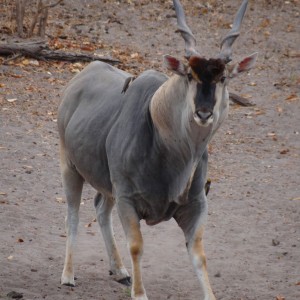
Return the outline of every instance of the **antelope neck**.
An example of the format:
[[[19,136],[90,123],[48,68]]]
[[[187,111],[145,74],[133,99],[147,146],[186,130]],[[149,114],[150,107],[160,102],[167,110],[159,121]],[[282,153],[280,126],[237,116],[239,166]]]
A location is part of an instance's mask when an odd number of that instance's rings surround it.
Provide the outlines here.
[[[184,78],[177,75],[174,75],[165,82],[157,91],[153,96],[150,105],[150,113],[155,127],[159,134],[164,140],[169,142],[173,139],[174,133],[182,130],[183,119],[186,114],[187,108],[187,104],[185,99],[187,92],[187,85],[185,82]]]
[[[174,149],[183,148],[183,149],[188,148],[190,152],[197,154],[199,146],[204,145],[202,142],[210,136],[211,126],[206,127],[206,128],[198,126],[195,121],[193,115],[191,100],[186,98],[190,97],[188,88],[189,86],[187,80],[183,76],[174,75],[161,86],[154,95],[150,104],[150,112],[153,124],[161,139],[168,148]]]

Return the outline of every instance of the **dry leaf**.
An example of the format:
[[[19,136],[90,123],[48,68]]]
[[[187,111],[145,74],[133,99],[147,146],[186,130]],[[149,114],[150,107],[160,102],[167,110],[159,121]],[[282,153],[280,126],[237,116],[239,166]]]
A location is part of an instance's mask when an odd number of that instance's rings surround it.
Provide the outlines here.
[[[248,99],[252,98],[252,95],[248,94],[241,94],[241,97]]]
[[[257,109],[256,111],[255,109],[255,115],[264,115],[265,113],[265,111]]]
[[[19,243],[23,243],[25,241],[21,238],[20,238],[16,241]]]
[[[295,27],[293,25],[289,24],[286,29],[287,32],[291,32],[295,31]]]
[[[268,132],[267,137],[271,137],[273,141],[277,141],[277,138],[276,133],[272,132],[270,133],[269,134]]]
[[[285,297],[284,297],[280,295],[276,297],[276,300],[285,300]]]
[[[269,26],[271,22],[270,23],[270,19],[266,19],[268,18],[264,19],[260,24],[259,27],[261,28],[265,28]]]
[[[136,58],[140,55],[137,53],[133,53],[132,55],[131,53],[131,58]]]
[[[74,68],[81,68],[84,66],[80,63],[79,62],[72,64]]]
[[[10,74],[11,77],[18,78],[22,78],[25,76],[18,74]]]
[[[75,68],[72,68],[71,71],[73,73],[80,73],[80,70]]]
[[[90,51],[91,52],[95,50],[95,47],[91,46],[83,46],[82,45],[81,50],[86,51]]]
[[[84,226],[87,228],[88,228],[92,226],[92,223],[89,223]]]
[[[28,59],[26,59],[22,61],[22,64],[26,66],[30,64],[28,63],[30,63]]]
[[[97,234],[95,232],[87,231],[86,233],[91,235],[94,236]]]
[[[299,58],[300,56],[300,51],[298,51],[288,50],[286,54],[289,58]]]
[[[298,96],[296,94],[292,94],[288,96],[285,100],[289,102],[292,102],[298,100]]]
[[[56,197],[56,202],[61,203],[65,203],[65,200],[64,202],[63,198],[60,197]]]
[[[2,196],[6,195],[8,194],[4,192],[0,192],[1,197]]]
[[[36,60],[29,60],[29,64],[35,66],[39,66],[39,62]]]
[[[6,100],[11,103],[16,101],[18,99],[16,98],[10,98]]]
[[[13,255],[11,255],[7,257],[8,260],[12,260],[14,258]]]
[[[25,169],[33,169],[33,167],[28,165],[23,165],[22,168]]]
[[[32,86],[28,86],[24,88],[26,89],[25,90],[33,92],[33,91],[38,90]]]
[[[280,154],[287,154],[289,151],[289,149],[284,149],[280,151]]]

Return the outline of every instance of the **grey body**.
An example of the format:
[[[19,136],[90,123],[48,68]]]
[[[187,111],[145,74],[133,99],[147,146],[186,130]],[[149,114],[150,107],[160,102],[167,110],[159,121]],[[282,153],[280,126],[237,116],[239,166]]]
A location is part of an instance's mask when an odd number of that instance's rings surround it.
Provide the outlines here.
[[[255,64],[256,54],[247,57],[240,62],[228,67],[227,63],[231,60],[231,45],[238,35],[242,19],[247,6],[247,0],[244,0],[236,16],[232,29],[222,42],[221,53],[217,59],[205,59],[195,49],[195,39],[186,23],[182,6],[178,0],[173,0],[177,16],[179,30],[184,38],[186,46],[186,63],[168,55],[164,56],[165,66],[175,74],[170,77],[155,71],[146,71],[135,79],[129,74],[104,63],[94,61],[70,81],[64,92],[58,115],[58,126],[60,138],[60,154],[62,178],[68,206],[66,221],[67,240],[65,261],[61,280],[62,284],[74,286],[73,254],[79,219],[79,211],[83,183],[87,182],[97,190],[94,203],[98,222],[100,226],[109,258],[110,271],[114,279],[125,284],[130,284],[130,278],[119,254],[113,232],[111,214],[115,203],[125,233],[131,258],[133,279],[132,283],[131,298],[137,300],[148,300],[143,283],[140,263],[143,251],[143,242],[140,226],[140,220],[144,219],[149,226],[174,218],[184,233],[188,252],[204,293],[204,300],[216,300],[209,282],[203,243],[203,234],[207,213],[207,203],[205,188],[208,155],[207,145],[228,114],[228,97],[227,84],[230,79],[250,69]]]

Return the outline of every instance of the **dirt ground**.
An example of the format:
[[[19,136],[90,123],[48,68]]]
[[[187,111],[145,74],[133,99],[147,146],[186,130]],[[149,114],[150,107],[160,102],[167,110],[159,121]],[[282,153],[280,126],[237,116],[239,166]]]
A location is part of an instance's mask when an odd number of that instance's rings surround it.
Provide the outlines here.
[[[205,244],[211,283],[217,299],[236,300],[295,300],[300,298],[300,112],[299,94],[300,74],[299,0],[278,1],[259,0],[250,2],[240,37],[234,45],[234,56],[237,60],[256,51],[260,54],[255,69],[231,83],[230,90],[248,98],[256,106],[250,107],[231,105],[229,117],[216,135],[210,147],[209,173],[212,183],[209,199],[209,215],[205,235]],[[34,60],[22,57],[3,65],[5,58],[0,56],[0,158],[0,299],[6,299],[9,292],[14,291],[23,294],[23,299],[84,299],[118,300],[130,298],[130,290],[110,279],[108,261],[101,235],[94,218],[93,199],[94,191],[86,185],[82,200],[77,251],[75,256],[76,288],[59,285],[65,250],[65,237],[64,222],[66,206],[60,178],[56,114],[62,88],[85,64]],[[152,68],[163,71],[162,60],[163,53],[183,57],[183,41],[175,31],[176,22],[170,1],[114,1],[67,1],[51,10],[47,30],[49,43],[53,48],[78,52],[89,51],[118,58],[123,62],[118,66],[138,75],[144,69]],[[202,297],[199,285],[188,258],[182,233],[173,220],[151,227],[142,224],[145,246],[142,266],[145,286],[149,299],[194,300]],[[239,1],[207,1],[185,0],[184,5],[189,23],[198,41],[198,49],[206,57],[217,55],[219,42],[231,23]],[[8,11],[10,1],[0,0],[0,26],[1,42],[14,39],[13,27],[4,13]],[[125,240],[118,218],[114,216],[115,233],[125,265],[130,271],[130,262]]]

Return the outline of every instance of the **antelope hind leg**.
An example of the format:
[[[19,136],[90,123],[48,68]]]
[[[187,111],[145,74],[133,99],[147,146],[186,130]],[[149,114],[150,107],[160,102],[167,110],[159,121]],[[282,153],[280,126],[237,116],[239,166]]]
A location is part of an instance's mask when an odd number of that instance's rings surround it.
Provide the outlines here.
[[[67,201],[67,207],[66,228],[67,237],[65,259],[64,266],[61,278],[61,284],[66,285],[75,286],[74,274],[73,263],[73,255],[79,219],[79,209],[82,191],[83,183],[83,179],[73,166],[67,163],[65,157],[61,156],[61,163],[62,179],[66,197]]]
[[[118,250],[114,236],[112,224],[112,210],[114,206],[114,199],[111,197],[105,196],[99,193],[97,193],[94,200],[94,204],[96,211],[97,218],[102,234],[105,244],[110,263],[110,273],[116,281],[125,285],[128,286],[132,283],[128,272],[124,266]]]

